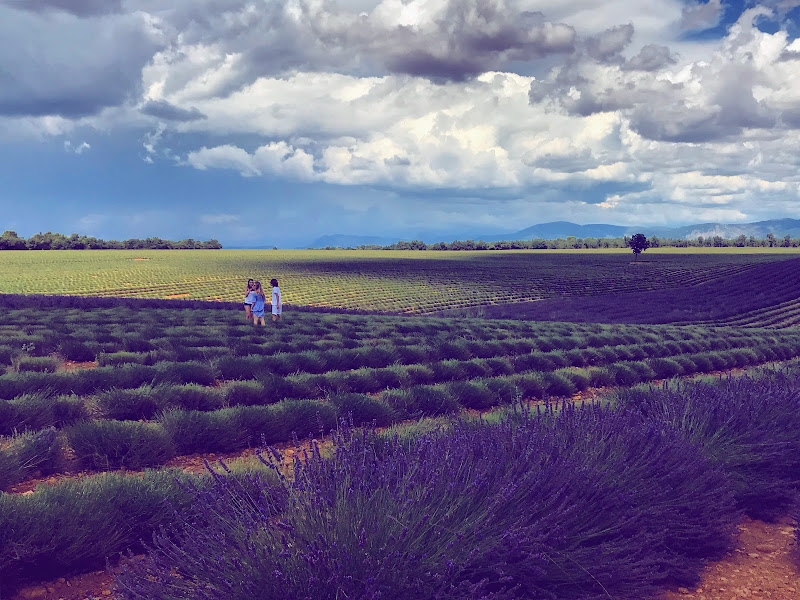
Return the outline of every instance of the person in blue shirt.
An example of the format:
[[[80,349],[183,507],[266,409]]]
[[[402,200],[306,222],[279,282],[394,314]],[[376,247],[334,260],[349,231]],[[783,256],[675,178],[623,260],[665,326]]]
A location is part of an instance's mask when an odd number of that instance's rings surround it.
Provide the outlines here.
[[[246,301],[252,305],[253,325],[265,325],[264,312],[265,314],[265,304],[266,298],[260,281],[255,281],[253,285],[253,289],[249,292]]]

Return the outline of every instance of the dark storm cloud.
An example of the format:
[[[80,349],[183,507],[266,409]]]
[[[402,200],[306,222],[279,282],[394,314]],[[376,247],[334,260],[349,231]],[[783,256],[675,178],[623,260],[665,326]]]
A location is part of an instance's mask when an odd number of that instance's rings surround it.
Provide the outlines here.
[[[141,15],[119,15],[85,19],[61,12],[45,19],[36,14],[0,8],[0,36],[4,39],[0,51],[0,115],[21,116],[59,115],[66,117],[78,117],[95,114],[106,107],[119,105],[138,95],[141,82],[141,71],[161,45],[152,28]]]
[[[146,102],[140,110],[144,114],[155,117],[160,119],[183,122],[199,120],[208,118],[203,113],[196,108],[184,109],[163,100],[152,100]]]
[[[746,74],[736,71],[717,75],[723,83],[717,89],[712,101],[704,106],[690,106],[680,97],[664,97],[660,104],[640,105],[633,111],[631,118],[631,128],[644,137],[660,141],[697,143],[723,139],[739,135],[745,128],[773,128],[777,122],[777,114],[755,100],[747,84]]]
[[[598,62],[609,63],[621,63],[623,60],[621,53],[631,42],[634,32],[634,28],[632,24],[625,24],[610,28],[601,33],[586,39],[585,43],[586,53]]]
[[[504,2],[484,0],[476,3],[451,2],[444,17],[438,19],[432,31],[420,31],[403,27],[389,33],[381,49],[386,55],[385,62],[390,71],[431,78],[458,81],[468,79],[486,71],[498,69],[509,61],[529,61],[552,54],[573,52],[576,32],[569,25],[548,23],[540,13],[525,12],[520,14],[507,9]]]
[[[652,44],[648,44],[642,48],[638,54],[623,64],[623,70],[657,71],[662,69],[677,62],[676,58],[672,55],[668,47]]]
[[[461,81],[490,70],[503,68],[510,61],[528,61],[558,53],[570,53],[574,48],[575,30],[567,25],[547,22],[541,14],[516,10],[503,0],[450,1],[436,20],[421,27],[389,26],[379,19],[339,8],[336,3],[280,0],[261,5],[255,12],[242,2],[221,2],[217,0],[195,0],[195,2],[178,2],[165,17],[186,43],[220,44],[226,51],[240,53],[242,61],[237,80],[228,84],[234,88],[244,86],[261,76],[278,76],[294,69],[327,70],[365,75],[380,75],[386,72],[414,75],[439,80]]]
[[[61,10],[81,17],[117,13],[122,12],[122,0],[0,0],[0,5],[4,5],[21,10],[25,10],[33,12],[43,12],[51,10]]]

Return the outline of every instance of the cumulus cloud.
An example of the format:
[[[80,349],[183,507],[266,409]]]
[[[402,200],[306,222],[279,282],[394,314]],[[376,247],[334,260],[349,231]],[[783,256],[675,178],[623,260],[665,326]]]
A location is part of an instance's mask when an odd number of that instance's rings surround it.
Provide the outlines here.
[[[708,29],[718,25],[722,17],[723,11],[722,0],[709,0],[704,3],[693,3],[684,7],[681,15],[680,26],[683,30],[690,31],[695,31]]]
[[[176,106],[164,100],[147,100],[140,110],[143,114],[171,121],[179,121],[183,122],[208,118],[194,106],[186,109]]]
[[[631,42],[634,32],[634,26],[630,23],[623,25],[619,25],[608,29],[599,34],[590,37],[585,41],[587,54],[596,60],[602,62],[606,62],[619,63],[623,61],[621,53]]]
[[[654,44],[647,44],[641,48],[638,54],[626,61],[622,66],[623,70],[658,71],[676,63],[677,59],[671,52],[669,48],[665,46]]]

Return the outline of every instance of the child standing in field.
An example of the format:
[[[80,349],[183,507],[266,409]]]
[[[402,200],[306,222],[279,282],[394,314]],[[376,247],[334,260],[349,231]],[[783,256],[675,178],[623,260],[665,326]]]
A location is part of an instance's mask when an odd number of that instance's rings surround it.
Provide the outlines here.
[[[253,285],[253,289],[249,292],[247,297],[252,305],[252,316],[254,325],[265,325],[264,312],[265,314],[265,304],[266,298],[262,287],[260,281],[255,281]]]
[[[250,293],[253,289],[254,283],[254,279],[248,279],[247,285],[245,293],[244,305],[245,313],[245,320],[249,322],[252,317],[252,302],[248,299],[250,299]]]
[[[272,319],[274,323],[277,320],[281,320],[282,306],[281,293],[277,279],[273,278],[270,283],[272,286],[272,295],[271,299],[272,311]]]

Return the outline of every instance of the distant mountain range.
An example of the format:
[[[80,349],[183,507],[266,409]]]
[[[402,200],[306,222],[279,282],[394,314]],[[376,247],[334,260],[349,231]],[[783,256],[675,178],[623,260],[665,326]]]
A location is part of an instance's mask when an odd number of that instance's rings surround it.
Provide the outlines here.
[[[649,237],[656,236],[665,238],[684,239],[719,236],[728,239],[733,239],[741,235],[763,239],[771,232],[776,238],[781,238],[788,234],[793,238],[800,238],[800,220],[786,218],[747,223],[728,224],[722,223],[705,223],[673,228],[667,227],[634,227],[604,224],[591,224],[583,225],[562,221],[539,224],[514,232],[485,235],[468,234],[451,236],[443,240],[441,236],[416,238],[428,244],[444,241],[463,240],[470,239],[490,242],[505,240],[553,239],[570,237],[583,238],[615,238],[641,233]],[[411,238],[400,238],[387,236],[334,234],[323,236],[314,240],[305,248],[344,247],[355,247],[361,245],[390,245],[400,240],[411,241]]]

